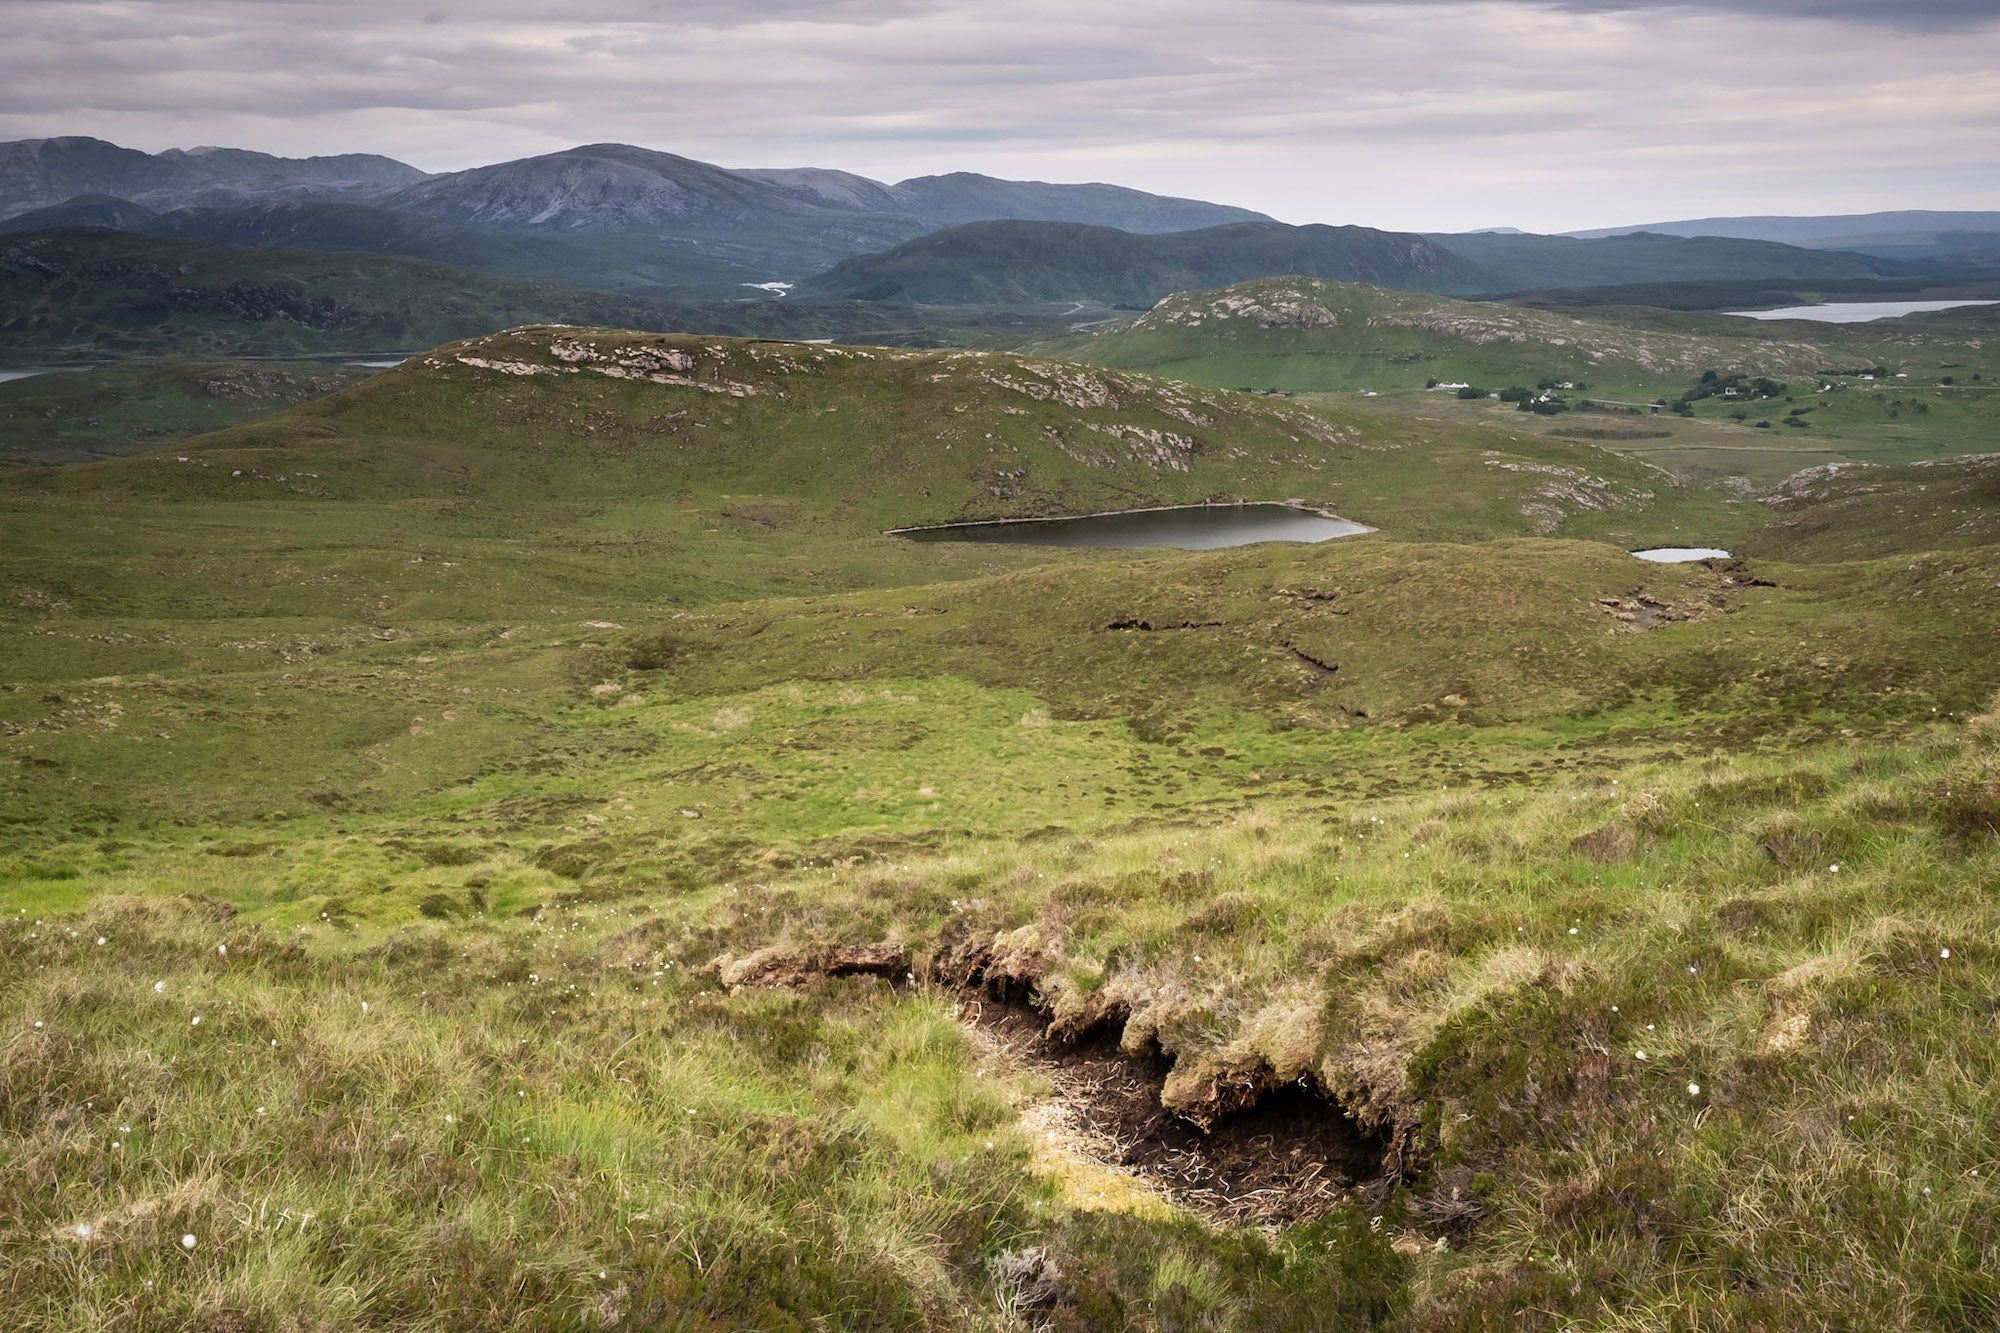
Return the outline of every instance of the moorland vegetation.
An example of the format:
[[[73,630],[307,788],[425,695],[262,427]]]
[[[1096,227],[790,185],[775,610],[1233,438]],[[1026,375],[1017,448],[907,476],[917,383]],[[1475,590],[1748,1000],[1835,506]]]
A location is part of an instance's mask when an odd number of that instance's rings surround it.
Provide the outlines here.
[[[1588,380],[1592,397],[1763,376],[1794,390],[1844,364],[1968,378],[1981,334],[1925,323],[1884,335],[1728,328],[1703,316],[1566,316],[1317,287],[1203,294],[1051,353],[832,346],[538,324],[448,344],[315,400],[155,452],[0,474],[0,620],[0,1311],[33,1329],[690,1328],[1987,1329],[2000,1315],[2000,1049],[1991,1027],[2000,992],[2000,656],[2000,469],[1949,433],[1761,487],[1717,484],[1620,439],[1562,438],[1576,421],[1424,392],[1424,379]],[[886,530],[918,523],[1242,500],[1296,500],[1377,530],[1326,544],[1190,553],[909,544]],[[1628,554],[1647,545],[1726,546],[1731,559],[1656,567]],[[1410,392],[1365,401],[1346,391],[1395,370]]]

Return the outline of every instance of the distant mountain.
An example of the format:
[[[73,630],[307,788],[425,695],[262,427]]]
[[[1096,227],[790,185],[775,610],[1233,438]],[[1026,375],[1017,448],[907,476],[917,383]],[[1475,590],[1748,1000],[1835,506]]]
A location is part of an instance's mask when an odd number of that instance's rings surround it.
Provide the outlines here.
[[[626,290],[703,285],[734,287],[742,278],[737,265],[704,256],[691,241],[640,234],[582,235],[571,233],[485,231],[433,218],[366,205],[317,201],[299,201],[231,208],[178,209],[128,228],[148,235],[238,245],[283,246],[325,251],[397,255],[461,265],[494,274],[542,278],[584,288]]]
[[[1300,274],[1400,288],[1468,292],[1490,288],[1494,282],[1481,268],[1418,236],[1355,227],[1291,226],[1273,222],[1249,222],[1169,234],[1138,235],[1110,228],[1047,222],[983,222],[957,227],[918,238],[885,253],[848,260],[801,286],[801,293],[827,298],[946,305],[1022,304],[1080,300],[1147,308],[1169,293],[1279,274]]]
[[[1241,208],[1145,192],[1106,184],[1055,184],[1032,181],[1012,181],[966,172],[911,178],[889,186],[851,173],[814,169],[758,170],[735,173],[779,186],[800,200],[819,205],[916,217],[930,230],[973,222],[1011,220],[1072,222],[1146,234],[1192,230],[1245,221],[1272,221],[1267,215]]]
[[[1268,216],[1244,209],[1194,200],[1156,195],[1106,184],[1071,185],[1008,181],[969,172],[908,179],[892,187],[892,194],[913,214],[940,225],[1006,220],[1068,222],[1116,228],[1131,233],[1158,234],[1209,228],[1239,222],[1273,222]]]
[[[1132,232],[1155,233],[1263,218],[1250,211],[1105,185],[1006,181],[967,173],[917,178],[891,185],[846,172],[815,168],[735,170],[630,145],[598,144],[433,177],[391,159],[361,155],[297,159],[216,147],[148,154],[86,137],[0,143],[0,216],[35,213],[7,231],[58,225],[104,225],[192,239],[409,255],[595,287],[699,290],[712,297],[742,284],[799,279],[857,254],[880,251],[944,226],[975,220],[1018,218],[1115,225]],[[165,216],[158,220],[103,203],[108,198]],[[42,216],[52,206],[72,211]]]
[[[112,196],[160,211],[184,206],[237,204],[303,197],[368,197],[424,180],[425,173],[390,158],[364,154],[290,159],[244,150],[208,147],[149,154],[88,137],[73,136],[0,143],[0,217],[10,217],[84,196]]]
[[[100,227],[131,231],[141,230],[157,216],[153,211],[130,201],[107,195],[83,195],[58,204],[30,211],[0,222],[0,233],[15,233],[59,228]]]
[[[794,182],[778,183],[671,154],[616,144],[600,144],[431,178],[380,201],[388,209],[491,233],[666,238],[741,279],[762,280],[803,276],[853,254],[892,245],[923,232],[927,225],[910,215],[872,212],[844,202],[832,204]]]
[[[1851,254],[1825,252],[1766,241],[1715,237],[1684,237],[1644,232],[1597,239],[1525,234],[1470,233],[1429,235],[1429,240],[1487,271],[1495,284],[1485,289],[1488,294],[1537,291],[1553,288],[1731,280],[1877,279],[1890,273],[1887,263]]]
[[[1584,239],[1629,235],[1638,231],[1677,236],[1716,236],[1771,241],[1808,248],[1846,250],[1935,245],[1947,233],[2000,233],[2000,211],[1955,211],[1905,210],[1850,215],[1717,217],[1566,233]]]
[[[798,201],[814,207],[828,207],[891,214],[905,211],[903,200],[898,197],[895,188],[869,178],[838,170],[815,168],[739,170],[733,174],[776,186]]]
[[[806,168],[733,171],[672,154],[615,144],[600,144],[433,178],[384,199],[383,206],[484,231],[670,235],[714,260],[757,270],[760,277],[792,278],[856,254],[881,250],[948,225],[1008,218],[1118,226],[1133,232],[1162,233],[1262,217],[1244,210],[1109,186],[1013,182],[964,173],[920,178],[889,185],[845,172]]]

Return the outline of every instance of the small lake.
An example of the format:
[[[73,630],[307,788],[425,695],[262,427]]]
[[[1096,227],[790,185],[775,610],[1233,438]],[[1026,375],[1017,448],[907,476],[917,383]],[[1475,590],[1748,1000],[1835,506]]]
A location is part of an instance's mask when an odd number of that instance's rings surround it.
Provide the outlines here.
[[[1653,548],[1631,552],[1639,559],[1657,563],[1682,563],[1708,559],[1718,559],[1729,558],[1731,552],[1714,548]]]
[[[349,366],[365,368],[382,369],[399,367],[407,358],[390,359],[349,360],[342,363]]]
[[[979,523],[899,530],[894,534],[918,541],[958,541],[1074,547],[1168,547],[1202,551],[1270,541],[1318,542],[1372,531],[1364,525],[1281,504],[1253,504],[1175,507],[1055,519]]]
[[[1832,303],[1755,311],[1730,311],[1721,313],[1760,320],[1803,320],[1834,323],[1858,323],[1919,313],[1927,313],[1963,307],[2000,304],[1997,300],[1932,300]]]
[[[54,373],[65,373],[86,371],[90,367],[78,366],[60,366],[53,367],[0,369],[0,384]]]

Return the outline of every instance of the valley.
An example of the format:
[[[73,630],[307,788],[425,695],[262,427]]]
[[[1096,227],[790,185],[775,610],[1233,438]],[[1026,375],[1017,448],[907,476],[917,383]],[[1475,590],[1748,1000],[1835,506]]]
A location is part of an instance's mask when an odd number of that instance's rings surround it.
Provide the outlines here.
[[[0,152],[0,197],[57,214],[0,240],[0,350],[12,365],[92,367],[0,382],[0,1028],[0,1309],[29,1329],[1308,1329],[1983,1329],[2000,1313],[2000,952],[2000,470],[1995,306],[1845,326],[1560,296],[1648,283],[1702,307],[1746,290],[1892,299],[1979,272],[1751,236],[1466,237],[1287,225],[1196,200],[956,174],[886,183],[823,169],[737,171],[611,144],[437,177],[383,159],[139,154],[69,143],[38,195]],[[687,243],[633,265],[633,218]],[[582,213],[534,223],[553,178]],[[1728,552],[1656,564],[1655,547]]]

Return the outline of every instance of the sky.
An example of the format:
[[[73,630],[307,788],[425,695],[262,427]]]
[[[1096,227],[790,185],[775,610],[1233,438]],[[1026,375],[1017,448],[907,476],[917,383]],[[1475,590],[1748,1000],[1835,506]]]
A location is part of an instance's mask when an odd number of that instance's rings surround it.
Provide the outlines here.
[[[1018,179],[1106,182],[1254,208],[1281,219],[1445,232],[1498,225],[1552,231],[1721,215],[1847,213],[1901,208],[2000,209],[2000,0],[1420,0],[1367,4],[1328,0],[467,0],[0,0],[0,140],[83,133],[149,151],[211,143],[290,155],[370,150],[438,172],[613,140],[736,167],[830,166],[886,180],[962,169]]]

